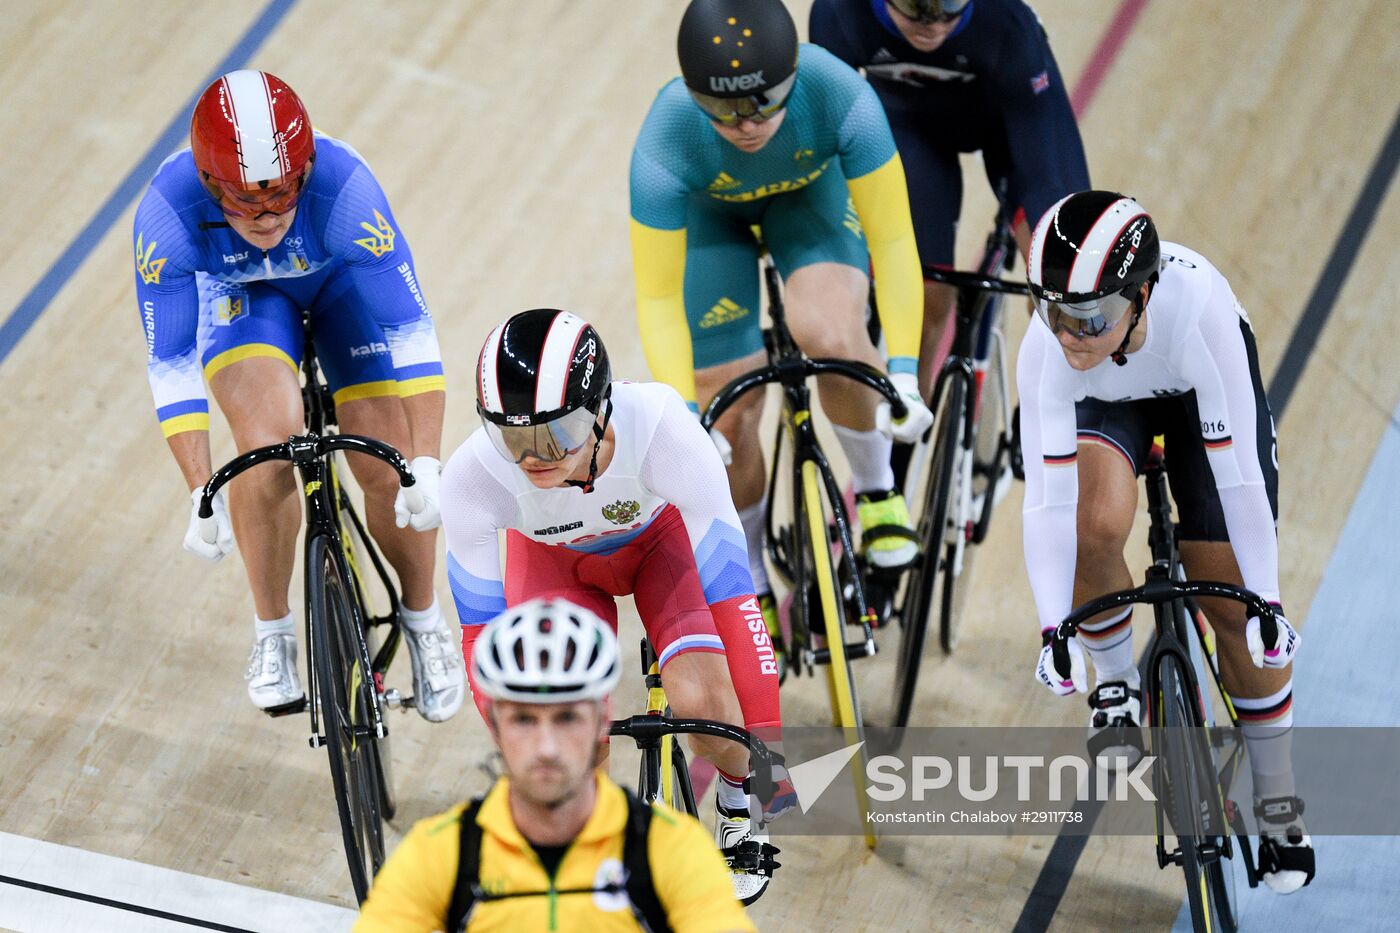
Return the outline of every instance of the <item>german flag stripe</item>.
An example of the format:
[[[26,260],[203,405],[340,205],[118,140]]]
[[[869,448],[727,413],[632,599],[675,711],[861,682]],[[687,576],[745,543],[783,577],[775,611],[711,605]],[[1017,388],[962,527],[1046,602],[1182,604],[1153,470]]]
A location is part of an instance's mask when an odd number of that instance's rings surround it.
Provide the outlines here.
[[[1132,623],[1132,613],[1128,613],[1124,618],[1102,629],[1092,629],[1081,626],[1079,630],[1081,638],[1097,641],[1102,641],[1122,631]]]
[[[1231,436],[1227,435],[1217,439],[1205,439],[1204,444],[1207,449],[1218,450],[1229,448],[1233,442]]]
[[[1291,710],[1292,696],[1291,692],[1278,703],[1262,709],[1247,709],[1240,706],[1241,701],[1237,698],[1234,703],[1239,720],[1254,723],[1262,723],[1282,717]]]
[[[1062,466],[1071,464],[1075,462],[1077,458],[1077,451],[1066,454],[1054,455],[1045,455],[1043,459],[1045,464],[1049,466]]]

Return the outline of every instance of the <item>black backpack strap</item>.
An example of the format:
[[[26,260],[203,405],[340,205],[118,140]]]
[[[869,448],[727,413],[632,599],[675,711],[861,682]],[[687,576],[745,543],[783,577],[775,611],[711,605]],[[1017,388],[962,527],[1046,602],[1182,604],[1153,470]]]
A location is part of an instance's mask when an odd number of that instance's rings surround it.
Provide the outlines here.
[[[457,876],[448,912],[446,930],[450,933],[459,933],[472,908],[479,882],[482,831],[476,820],[482,804],[482,798],[476,798],[466,807],[461,816],[459,854]]]
[[[648,933],[670,933],[671,929],[663,906],[655,889],[649,859],[648,840],[653,815],[651,806],[624,789],[629,807],[628,820],[624,836],[623,863],[626,874],[626,889],[635,917]]]

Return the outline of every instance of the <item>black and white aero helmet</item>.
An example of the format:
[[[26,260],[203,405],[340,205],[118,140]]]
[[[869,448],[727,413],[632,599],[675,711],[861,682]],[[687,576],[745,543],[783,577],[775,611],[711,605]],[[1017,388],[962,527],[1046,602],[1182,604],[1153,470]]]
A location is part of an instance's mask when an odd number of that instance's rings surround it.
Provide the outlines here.
[[[1116,325],[1130,308],[1141,286],[1157,275],[1161,259],[1158,235],[1151,217],[1136,200],[1114,192],[1091,190],[1069,195],[1052,206],[1040,220],[1033,233],[1027,263],[1029,286],[1039,314],[1052,331],[1066,331],[1083,336],[1096,336]]]
[[[478,637],[473,650],[473,678],[478,689],[494,699],[528,703],[558,703],[603,699],[615,688],[621,674],[617,639],[610,626],[593,612],[562,599],[536,598],[515,606],[488,623]]]
[[[477,409],[498,452],[516,464],[528,456],[547,461],[560,461],[580,448],[594,435],[601,404],[608,396],[611,374],[607,352],[597,331],[587,322],[569,312],[553,309],[535,309],[517,313],[491,331],[480,354],[477,370]]]

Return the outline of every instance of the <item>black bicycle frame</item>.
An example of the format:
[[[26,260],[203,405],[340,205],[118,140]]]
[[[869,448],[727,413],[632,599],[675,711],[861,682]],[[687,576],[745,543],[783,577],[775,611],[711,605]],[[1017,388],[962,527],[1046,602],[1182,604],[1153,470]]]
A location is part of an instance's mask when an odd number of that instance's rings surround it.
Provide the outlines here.
[[[935,383],[929,408],[935,413],[950,380],[963,381],[967,402],[963,413],[963,446],[970,449],[974,443],[981,397],[977,391],[975,368],[977,363],[988,358],[995,322],[991,305],[1002,294],[1029,295],[1028,285],[997,278],[995,272],[1010,268],[1015,256],[1015,241],[1010,225],[1001,213],[985,244],[983,258],[976,274],[925,266],[924,275],[927,279],[950,285],[957,289],[956,322],[952,346]],[[984,499],[982,510],[971,531],[970,540],[978,544],[984,539],[990,521],[994,497],[989,494]],[[1009,442],[1011,426],[1006,425],[1007,441],[999,445],[993,463],[988,465],[988,483],[994,483],[1002,465],[1002,458],[1011,455]]]
[[[307,503],[305,557],[310,559],[314,542],[323,536],[339,543],[340,531],[337,522],[338,504],[331,499],[331,486],[326,456],[340,450],[365,454],[381,460],[396,470],[403,486],[411,486],[416,482],[407,463],[399,452],[388,444],[366,437],[336,434],[322,437],[312,433],[289,437],[287,442],[254,449],[236,457],[213,474],[206,484],[200,501],[199,516],[206,519],[212,516],[212,499],[219,489],[236,476],[255,466],[272,461],[289,461],[296,468]],[[352,600],[361,659],[366,671],[374,671],[363,634],[366,620],[358,617],[360,611],[359,600]],[[377,702],[373,705],[374,713],[373,733],[381,738],[385,733],[380,706]],[[313,701],[312,708],[313,733],[319,734],[317,711]],[[359,592],[355,580],[343,579],[343,583],[353,592]],[[314,689],[308,695],[315,697]]]
[[[1203,698],[1187,642],[1192,636],[1205,641],[1201,630],[1187,631],[1187,626],[1197,626],[1191,601],[1200,597],[1226,598],[1243,604],[1250,614],[1260,618],[1261,635],[1266,646],[1277,643],[1277,610],[1256,594],[1241,587],[1223,582],[1181,580],[1174,576],[1181,567],[1164,470],[1160,460],[1153,461],[1145,470],[1150,521],[1149,544],[1154,563],[1147,570],[1143,586],[1106,595],[1076,608],[1054,631],[1051,642],[1056,670],[1067,678],[1071,667],[1067,643],[1084,621],[1110,610],[1137,603],[1152,603],[1156,625],[1155,637],[1146,662],[1147,678],[1142,691],[1145,697],[1155,698],[1161,694],[1160,668],[1163,657],[1172,656],[1186,676],[1186,686],[1191,692],[1190,713],[1194,727],[1204,727]],[[1159,802],[1156,847],[1159,868],[1177,862],[1181,851],[1167,853],[1161,825]],[[1226,789],[1232,784],[1239,757],[1236,752],[1215,780]],[[1229,835],[1222,831],[1223,852],[1206,843],[1199,854],[1207,859],[1230,855]],[[1257,883],[1252,854],[1248,845],[1241,846],[1251,887]],[[1236,834],[1244,838],[1243,824],[1237,814],[1220,813],[1219,820],[1230,824]],[[1214,665],[1207,665],[1223,698],[1229,696]],[[1221,743],[1218,733],[1206,737],[1216,748]],[[1232,725],[1237,725],[1231,708]]]
[[[802,354],[787,329],[778,272],[770,262],[764,265],[772,327],[764,332],[770,360],[769,364],[732,380],[714,397],[701,418],[706,431],[713,427],[722,414],[744,394],[772,383],[782,384],[786,419],[793,432],[793,486],[795,507],[801,500],[803,486],[801,478],[803,463],[812,462],[818,471],[830,501],[838,539],[845,553],[855,556],[853,537],[841,494],[828,461],[817,439],[811,413],[811,392],[806,380],[819,375],[833,375],[852,380],[877,392],[889,402],[892,417],[897,420],[907,416],[907,408],[884,373],[863,362],[829,358],[809,359]],[[846,651],[857,657],[874,655],[876,648],[871,625],[872,617],[862,585],[856,580],[855,591],[864,639],[846,644]],[[787,579],[797,579],[788,560],[774,549],[773,502],[770,498],[765,519],[770,558]],[[783,432],[779,432],[778,445],[774,452],[769,488],[775,488]],[[830,663],[829,647],[811,652],[807,660],[813,664]],[[806,609],[807,594],[805,586],[798,595]],[[828,546],[829,542],[813,542],[812,549]],[[794,507],[794,522],[800,521],[800,510]]]

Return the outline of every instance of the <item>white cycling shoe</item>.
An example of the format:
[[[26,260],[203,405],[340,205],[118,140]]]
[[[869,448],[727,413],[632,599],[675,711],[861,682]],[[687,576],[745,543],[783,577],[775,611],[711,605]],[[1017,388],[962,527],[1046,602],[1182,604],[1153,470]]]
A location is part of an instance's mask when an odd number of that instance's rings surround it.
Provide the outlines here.
[[[757,867],[758,861],[764,857],[766,851],[777,851],[766,845],[768,833],[761,831],[755,832],[749,811],[745,809],[733,809],[724,806],[716,799],[716,845],[729,865],[736,898],[745,905],[752,904],[763,894],[771,879],[772,868],[765,871]]]
[[[429,721],[440,722],[451,718],[462,706],[467,693],[464,661],[459,627],[439,612],[437,627],[425,632],[416,632],[403,625],[402,634],[410,655],[416,708],[421,716]]]
[[[1315,856],[1311,841],[1302,822],[1303,801],[1295,796],[1255,800],[1255,812],[1260,828],[1258,859],[1261,877],[1270,890],[1279,894],[1290,894],[1309,884],[1315,875]]]
[[[305,698],[297,670],[297,640],[293,634],[273,634],[258,640],[252,650],[245,675],[249,695],[255,706],[269,713],[299,705]]]
[[[1141,692],[1122,681],[1111,681],[1099,684],[1089,696],[1088,703],[1092,710],[1087,745],[1092,756],[1109,770],[1130,769],[1141,759],[1144,749],[1141,726]]]

